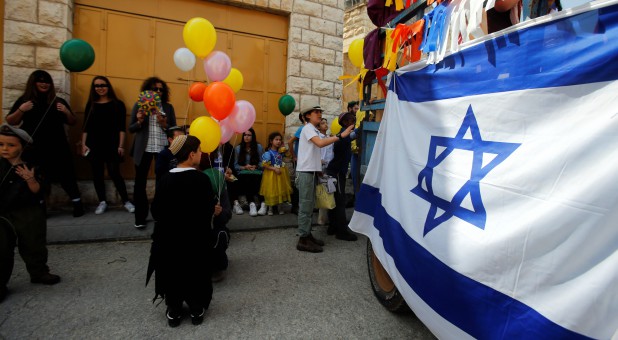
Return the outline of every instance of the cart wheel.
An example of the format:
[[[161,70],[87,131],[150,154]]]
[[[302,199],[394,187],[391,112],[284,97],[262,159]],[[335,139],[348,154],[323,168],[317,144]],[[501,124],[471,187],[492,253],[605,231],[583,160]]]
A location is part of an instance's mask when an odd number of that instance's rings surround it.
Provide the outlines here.
[[[381,264],[373,251],[370,240],[368,238],[367,245],[367,255],[368,271],[373,291],[380,303],[391,312],[400,313],[408,312],[410,311],[409,307],[403,297],[398,290],[387,272]]]

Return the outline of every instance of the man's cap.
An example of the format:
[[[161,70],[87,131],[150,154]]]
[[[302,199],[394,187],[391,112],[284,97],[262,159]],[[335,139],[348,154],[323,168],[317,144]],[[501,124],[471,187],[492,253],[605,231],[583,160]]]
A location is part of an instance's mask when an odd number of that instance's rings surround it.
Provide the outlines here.
[[[338,122],[340,126],[343,126],[343,122],[347,117],[348,116],[352,117],[352,118],[355,122],[356,118],[356,115],[351,112],[344,112],[340,114],[338,118]]]
[[[33,140],[31,136],[24,130],[14,127],[5,123],[0,126],[0,130],[3,134],[14,135],[28,144],[32,144]]]
[[[187,139],[187,135],[179,135],[173,140],[169,148],[169,149],[173,155],[176,155],[180,150],[183,146]]]
[[[308,113],[310,113],[315,110],[324,111],[319,105],[312,105],[310,106],[305,106],[305,107],[301,112],[303,116],[303,117]]]

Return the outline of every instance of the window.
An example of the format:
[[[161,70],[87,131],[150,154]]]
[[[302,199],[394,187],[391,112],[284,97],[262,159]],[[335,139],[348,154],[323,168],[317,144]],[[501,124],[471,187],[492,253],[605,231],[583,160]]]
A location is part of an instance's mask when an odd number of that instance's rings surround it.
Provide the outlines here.
[[[358,5],[366,2],[366,0],[345,0],[345,8],[346,10],[356,6]]]

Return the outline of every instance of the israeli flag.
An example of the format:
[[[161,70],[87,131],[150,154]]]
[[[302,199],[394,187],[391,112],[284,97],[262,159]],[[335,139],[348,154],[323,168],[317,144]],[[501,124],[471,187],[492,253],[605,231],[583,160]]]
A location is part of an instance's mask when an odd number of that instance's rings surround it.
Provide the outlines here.
[[[584,8],[534,20],[466,47],[435,65],[414,64],[392,73],[384,116],[350,226],[370,238],[374,251],[413,311],[437,337],[447,339],[559,339],[582,338],[609,339],[618,335],[618,5],[615,1],[588,3]]]

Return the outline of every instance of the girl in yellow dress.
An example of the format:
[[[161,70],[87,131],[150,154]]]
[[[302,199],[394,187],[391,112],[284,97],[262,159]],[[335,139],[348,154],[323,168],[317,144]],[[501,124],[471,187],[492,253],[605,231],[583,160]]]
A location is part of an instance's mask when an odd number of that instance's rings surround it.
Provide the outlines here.
[[[262,159],[263,173],[260,191],[260,195],[264,196],[265,203],[268,207],[268,216],[273,215],[273,206],[279,205],[290,201],[292,192],[291,183],[288,171],[283,160],[283,154],[279,151],[282,144],[282,135],[278,132],[274,132],[269,135],[268,142],[268,148],[262,155]],[[283,207],[278,206],[279,214],[284,214]]]

